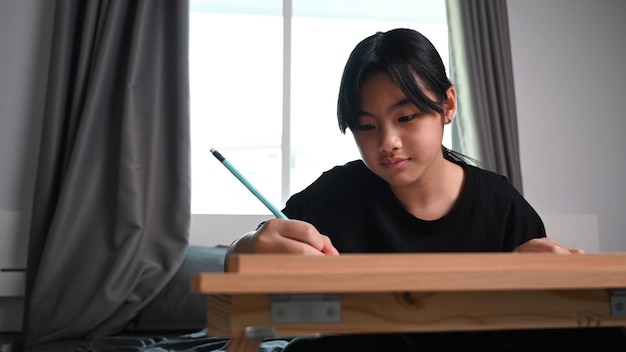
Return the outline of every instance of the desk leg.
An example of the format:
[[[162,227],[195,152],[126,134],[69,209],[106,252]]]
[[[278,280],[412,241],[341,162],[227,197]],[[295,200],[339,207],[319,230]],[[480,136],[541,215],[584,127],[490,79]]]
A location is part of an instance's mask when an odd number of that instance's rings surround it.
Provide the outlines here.
[[[242,337],[232,337],[228,343],[227,348],[227,352],[258,352],[262,341],[262,339],[253,339]]]

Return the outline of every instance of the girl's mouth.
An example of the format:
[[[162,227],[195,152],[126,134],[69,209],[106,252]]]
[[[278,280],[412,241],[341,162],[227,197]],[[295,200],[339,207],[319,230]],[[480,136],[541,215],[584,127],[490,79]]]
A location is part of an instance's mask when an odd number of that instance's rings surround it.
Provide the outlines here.
[[[389,158],[382,161],[381,164],[384,168],[391,169],[397,169],[403,167],[408,161],[408,159],[400,158]]]

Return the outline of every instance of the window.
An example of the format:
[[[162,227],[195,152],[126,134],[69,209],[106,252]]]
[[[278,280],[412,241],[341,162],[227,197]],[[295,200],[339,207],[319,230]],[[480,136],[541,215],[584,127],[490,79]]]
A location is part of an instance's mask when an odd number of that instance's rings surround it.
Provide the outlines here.
[[[262,1],[206,0],[190,0],[190,65],[192,164],[192,214],[269,214],[268,210],[211,155],[210,148],[216,148],[271,201],[281,208],[289,196],[304,188],[330,167],[360,158],[349,131],[344,135],[340,133],[336,119],[336,101],[342,70],[350,52],[357,43],[368,35],[398,27],[409,27],[420,31],[431,40],[447,64],[448,46],[445,0],[389,0],[382,2],[334,0],[266,0]],[[447,130],[444,144],[450,146],[450,134]]]

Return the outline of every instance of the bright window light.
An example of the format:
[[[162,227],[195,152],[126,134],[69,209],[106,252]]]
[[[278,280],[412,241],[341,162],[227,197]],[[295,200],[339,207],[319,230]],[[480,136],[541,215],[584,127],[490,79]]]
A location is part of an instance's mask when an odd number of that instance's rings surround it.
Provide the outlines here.
[[[336,102],[342,70],[350,52],[359,41],[373,33],[399,27],[413,28],[427,36],[439,50],[444,62],[448,63],[448,38],[445,7],[445,0],[396,0],[378,1],[312,0],[274,1],[190,0],[190,62],[192,169],[192,214],[269,214],[268,210],[225,168],[208,151],[215,147],[260,191],[277,206],[282,207],[288,196],[301,190],[329,168],[359,158],[351,133],[340,134],[336,118]],[[286,25],[283,16],[283,4],[293,15]],[[443,144],[450,146],[450,131],[446,129]],[[284,50],[289,50],[290,62],[284,63]],[[282,153],[289,156],[285,166]],[[284,71],[289,79],[285,87]],[[292,38],[285,45],[283,38]],[[283,144],[285,136],[291,142]]]

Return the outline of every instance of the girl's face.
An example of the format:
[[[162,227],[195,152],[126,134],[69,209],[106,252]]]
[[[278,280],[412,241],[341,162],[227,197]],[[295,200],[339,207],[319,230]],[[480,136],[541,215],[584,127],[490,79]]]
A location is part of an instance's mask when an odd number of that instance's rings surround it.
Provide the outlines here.
[[[387,73],[378,73],[373,75],[363,83],[360,93],[360,114],[357,127],[352,132],[362,158],[366,165],[376,174],[392,186],[400,187],[412,185],[421,180],[425,174],[435,178],[444,163],[443,153],[441,149],[444,125],[451,123],[456,111],[456,93],[453,87],[449,87],[443,115],[436,112],[424,113],[411,102]],[[433,100],[434,95],[426,94]]]

